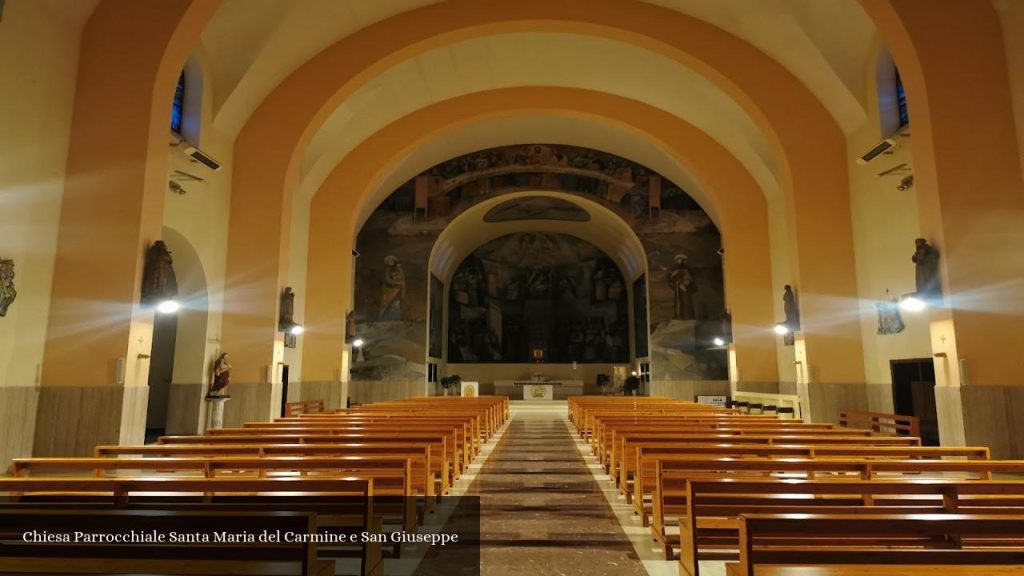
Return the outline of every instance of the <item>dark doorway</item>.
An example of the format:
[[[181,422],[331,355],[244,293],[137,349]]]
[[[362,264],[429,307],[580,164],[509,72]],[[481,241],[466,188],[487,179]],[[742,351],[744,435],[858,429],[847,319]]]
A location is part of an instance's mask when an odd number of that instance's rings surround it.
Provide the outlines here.
[[[286,405],[288,401],[289,371],[289,366],[286,364],[282,364],[282,387],[281,394],[280,417],[286,417]]]
[[[148,378],[149,394],[145,435],[147,443],[155,441],[156,437],[166,433],[167,425],[168,403],[173,376],[178,320],[177,314],[163,314],[157,313],[154,319],[153,338],[150,356],[150,366]]]
[[[929,446],[938,446],[940,442],[935,397],[935,378],[933,359],[920,359],[892,360],[891,365],[893,388],[894,412],[899,415],[915,416],[920,419],[922,444]]]

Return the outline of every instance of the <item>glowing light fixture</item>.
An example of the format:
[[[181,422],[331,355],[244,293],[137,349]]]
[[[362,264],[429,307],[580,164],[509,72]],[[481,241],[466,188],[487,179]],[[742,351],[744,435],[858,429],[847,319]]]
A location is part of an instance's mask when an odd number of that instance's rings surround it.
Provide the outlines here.
[[[357,338],[352,342],[352,346],[357,348],[361,348],[365,343],[365,341],[361,338]]]
[[[720,337],[715,337],[713,340],[714,345],[717,346],[724,346],[726,343],[724,339]]]
[[[295,324],[289,330],[292,335],[298,335],[303,333],[305,328],[301,325]]]
[[[164,300],[157,305],[157,311],[162,314],[173,314],[180,310],[180,305],[177,301],[173,300]]]
[[[919,312],[925,310],[928,306],[926,301],[916,296],[909,295],[900,299],[899,307],[902,310],[910,312]]]
[[[783,323],[779,323],[774,326],[774,330],[776,334],[781,335],[787,335],[790,331],[789,327]]]

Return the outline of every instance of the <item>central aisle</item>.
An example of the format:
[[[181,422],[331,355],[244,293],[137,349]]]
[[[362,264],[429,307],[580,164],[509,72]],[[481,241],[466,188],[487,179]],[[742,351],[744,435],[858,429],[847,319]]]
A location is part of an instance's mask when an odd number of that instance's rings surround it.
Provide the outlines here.
[[[565,403],[516,404],[512,410],[512,419],[466,493],[480,496],[481,516],[481,575],[499,575],[622,576],[647,574],[597,482],[580,453],[565,414]]]

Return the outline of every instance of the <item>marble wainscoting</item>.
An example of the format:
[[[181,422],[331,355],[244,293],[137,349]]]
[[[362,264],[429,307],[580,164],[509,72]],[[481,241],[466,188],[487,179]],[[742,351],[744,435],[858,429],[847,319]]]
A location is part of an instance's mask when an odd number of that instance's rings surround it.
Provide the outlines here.
[[[232,398],[225,403],[223,427],[241,427],[245,422],[260,421],[265,421],[279,414],[276,408],[280,407],[280,386],[265,382],[257,383],[232,383],[226,388],[226,394]]]
[[[323,400],[326,410],[330,411],[346,407],[349,390],[348,382],[328,381],[302,381],[300,382],[289,383],[289,402],[294,398],[298,400]],[[297,388],[297,396],[293,395],[293,387]]]
[[[970,385],[962,387],[935,387],[942,445],[955,445],[990,446],[992,458],[1024,459],[1024,386],[995,386]]]
[[[730,394],[730,385],[729,381],[705,380],[692,381],[678,380],[653,380],[648,384],[650,396],[658,396],[681,400],[693,401],[696,395],[721,395],[726,396]]]
[[[868,400],[867,385],[862,383],[798,383],[796,387],[802,403],[808,412],[804,417],[813,422],[824,423],[839,423],[839,416],[841,411],[863,411],[868,410]]]
[[[84,456],[91,455],[95,446],[100,444],[143,443],[149,386],[132,386],[109,385],[105,386],[44,386],[39,388],[38,407],[35,423],[34,456]]]
[[[30,386],[0,386],[0,464],[2,470],[6,470],[12,458],[32,456],[40,387],[35,385]]]
[[[183,435],[200,434],[205,430],[205,403],[203,399],[209,386],[203,383],[172,383],[169,388],[168,407],[166,426],[166,435]]]
[[[734,390],[740,392],[747,392],[761,394],[796,394],[796,384],[784,382],[738,382],[734,384]]]
[[[352,405],[366,404],[377,402],[400,400],[411,397],[421,397],[429,394],[428,385],[424,380],[370,380],[352,381],[348,383],[348,394]]]

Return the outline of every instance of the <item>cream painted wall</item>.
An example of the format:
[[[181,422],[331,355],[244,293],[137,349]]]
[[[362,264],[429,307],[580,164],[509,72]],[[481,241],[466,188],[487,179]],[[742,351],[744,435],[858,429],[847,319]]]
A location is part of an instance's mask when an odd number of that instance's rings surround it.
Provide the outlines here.
[[[773,288],[777,296],[774,302],[774,315],[778,322],[784,320],[785,316],[782,298],[784,285],[793,283],[790,261],[790,237],[787,225],[786,202],[777,196],[775,198],[769,197],[768,204],[770,252]],[[794,346],[785,346],[782,336],[776,338],[776,355],[780,382],[796,383],[796,375]],[[772,330],[774,326],[765,326],[765,330]],[[728,265],[728,254],[726,254],[725,264]],[[729,375],[735,380],[737,375]]]
[[[1022,171],[1024,171],[1024,36],[1021,32],[1024,28],[1024,3],[1014,0],[992,0],[995,6],[1000,13],[1003,27],[1003,39],[1007,56],[1008,76],[1011,88]]]
[[[287,285],[291,286],[296,295],[294,311],[295,322],[305,323],[306,284],[309,231],[309,214],[311,198],[297,194],[293,198],[292,219],[290,230],[289,253],[289,268],[287,276]],[[289,382],[300,382],[302,375],[303,336],[297,338],[296,349],[284,348],[284,361],[289,367]],[[290,398],[297,393],[289,389]]]
[[[0,30],[0,67],[5,77],[0,85],[0,171],[0,257],[14,260],[17,298],[0,322],[0,386],[38,386],[37,368],[42,362],[52,280],[60,207],[70,130],[80,39],[83,25],[96,2],[86,1],[70,7],[68,3],[43,0],[13,0],[6,3]]]
[[[876,81],[876,60],[865,63],[866,86],[869,91],[869,117],[862,127],[848,136],[851,209],[853,224],[866,380],[867,384],[891,385],[890,359],[931,358],[931,348],[927,314],[901,313],[906,327],[900,334],[882,336],[877,334],[876,301],[895,298],[915,290],[915,268],[911,260],[914,249],[914,239],[920,235],[916,192],[914,187],[904,191],[896,190],[905,174],[880,176],[879,173],[905,163],[912,169],[910,136],[883,134],[884,126],[898,125],[892,119],[897,112],[895,108],[894,83],[885,84],[891,73],[888,68],[877,73],[882,82]],[[854,159],[890,135],[898,143],[892,154],[883,155],[865,166],[856,165]],[[879,392],[868,397],[870,409],[887,412],[892,412],[892,399],[887,388],[869,387]]]
[[[182,146],[169,146],[169,177],[180,177],[179,171],[201,178],[204,182],[183,180],[179,182],[186,193],[181,195],[166,189],[164,199],[164,228],[172,230],[164,238],[173,254],[183,308],[179,315],[174,367],[172,393],[168,402],[182,404],[170,406],[169,428],[179,433],[200,431],[205,415],[204,396],[208,386],[212,364],[221,351],[220,334],[224,304],[224,290],[231,187],[233,140],[212,126],[210,75],[201,67],[202,57],[196,53],[188,63],[183,132],[188,141],[216,159],[222,166],[220,170],[214,171],[192,160],[181,152]],[[175,246],[186,241],[190,246]]]

